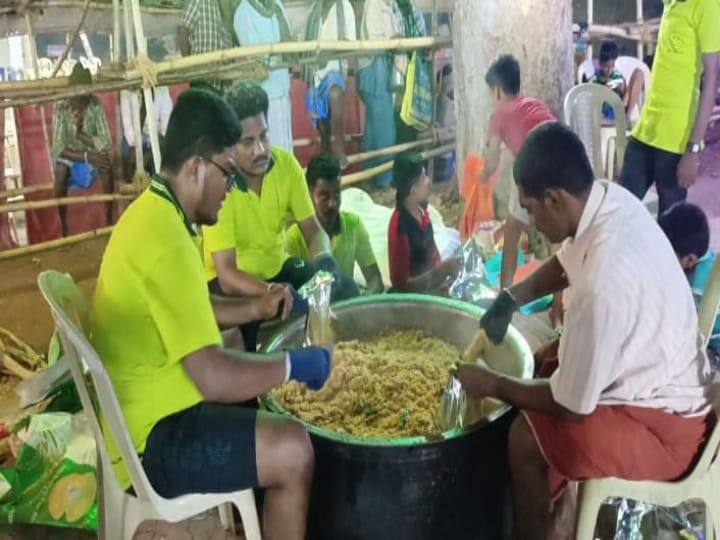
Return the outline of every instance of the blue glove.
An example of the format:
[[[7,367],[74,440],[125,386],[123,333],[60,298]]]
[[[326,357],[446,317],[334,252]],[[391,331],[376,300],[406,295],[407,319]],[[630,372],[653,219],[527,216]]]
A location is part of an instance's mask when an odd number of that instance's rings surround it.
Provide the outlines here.
[[[292,285],[288,285],[293,299],[293,306],[291,312],[294,315],[304,315],[308,313],[309,309],[309,305],[307,299],[303,298]]]
[[[305,384],[312,390],[316,391],[321,389],[330,375],[331,367],[330,354],[328,350],[320,347],[306,347],[308,348],[296,349],[288,351],[290,362],[290,380],[294,380]]]
[[[314,264],[318,270],[322,270],[326,271],[335,275],[338,273],[338,268],[337,263],[333,257],[330,253],[323,253],[314,260]]]

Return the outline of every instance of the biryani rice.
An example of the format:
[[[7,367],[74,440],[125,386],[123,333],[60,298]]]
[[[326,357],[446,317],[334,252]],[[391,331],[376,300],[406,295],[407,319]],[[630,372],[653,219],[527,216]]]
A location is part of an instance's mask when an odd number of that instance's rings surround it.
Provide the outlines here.
[[[442,391],[451,368],[463,359],[461,353],[457,348],[442,340],[428,336],[419,331],[395,331],[364,341],[353,340],[336,343],[334,350],[332,374],[323,389],[314,393],[298,382],[290,382],[275,390],[272,395],[286,410],[307,423],[332,431],[365,438],[391,438],[438,434],[437,417]]]

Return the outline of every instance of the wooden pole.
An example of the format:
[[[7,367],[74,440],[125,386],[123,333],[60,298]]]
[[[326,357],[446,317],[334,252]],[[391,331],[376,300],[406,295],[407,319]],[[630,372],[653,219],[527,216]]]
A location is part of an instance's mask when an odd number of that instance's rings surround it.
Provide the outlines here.
[[[430,138],[426,138],[420,140],[388,147],[380,149],[352,155],[347,157],[349,163],[352,164],[366,161],[380,157],[383,157],[414,149],[434,143],[434,139]],[[445,140],[453,139],[452,135],[449,137],[445,137]]]
[[[636,6],[637,22],[641,27],[644,23],[643,0],[636,0]],[[643,51],[644,49],[643,44],[643,40],[638,40],[637,45],[637,55],[640,60],[643,60],[644,55]]]
[[[245,47],[239,47],[168,60],[155,64],[158,75],[169,72],[212,64],[250,58],[265,58],[269,55],[277,55],[307,53],[338,53],[358,51],[362,52],[371,51],[403,51],[450,46],[450,38],[420,37],[422,38],[402,38],[385,40],[335,41],[313,41],[283,42]],[[131,69],[126,72],[126,78],[136,78],[141,76],[140,71]]]
[[[91,0],[85,0],[80,19],[72,37],[67,44],[56,64],[51,75],[51,78],[55,77],[60,70],[64,62],[67,58],[77,38],[86,18]]]
[[[10,198],[38,192],[47,191],[53,190],[55,184],[51,183],[47,183],[45,184],[41,184],[26,186],[17,189],[2,191],[0,191],[0,199]]]
[[[50,149],[51,141],[51,137],[48,131],[48,125],[44,105],[40,104],[40,114],[42,126],[42,131],[45,153],[48,163],[51,178],[54,184],[54,167]],[[30,10],[25,12],[26,27],[29,35],[30,47],[30,52],[32,56],[36,74],[36,79],[40,79],[38,54],[32,23]],[[4,109],[0,109],[0,114],[4,114]]]
[[[95,195],[72,197],[57,198],[35,201],[23,202],[0,205],[0,214],[5,213],[40,209],[61,206],[65,206],[77,204],[97,203],[133,199],[135,195],[104,194],[102,195]]]
[[[0,260],[6,260],[21,256],[35,253],[47,250],[75,244],[86,240],[109,235],[114,227],[110,226],[79,234],[73,235],[58,239],[22,247],[12,249],[4,251],[0,251]]]
[[[136,166],[135,176],[144,171],[144,159],[142,147],[142,138],[143,126],[141,125],[140,110],[137,93],[132,91],[130,98],[131,102],[133,130],[135,134],[135,142],[134,146]],[[125,33],[126,55],[125,57],[128,62],[134,55],[133,32],[130,15],[130,8],[128,0],[123,1],[124,15],[124,27]]]
[[[153,96],[152,87],[147,85],[145,80],[143,90],[145,100],[146,112],[146,119],[149,128],[151,147],[155,170],[160,172],[162,163],[159,142],[157,119]],[[147,58],[147,46],[139,3],[139,0],[130,0],[130,4],[132,12],[133,20],[134,33],[136,37],[138,55]],[[141,146],[141,133],[136,139],[136,145]]]
[[[392,169],[394,161],[389,161],[382,164],[353,174],[347,175],[342,177],[342,186],[345,187],[366,181],[376,176]],[[420,154],[423,159],[427,160],[442,155],[455,149],[454,143],[442,146],[432,150],[425,151]]]
[[[118,91],[115,96],[115,135],[116,147],[115,152],[116,162],[113,169],[116,180],[114,184],[118,183],[122,179],[124,168],[122,149],[123,132],[121,108],[121,95]],[[118,65],[120,61],[120,35],[121,31],[120,12],[120,0],[113,0],[113,27],[111,57],[111,61],[113,65]]]

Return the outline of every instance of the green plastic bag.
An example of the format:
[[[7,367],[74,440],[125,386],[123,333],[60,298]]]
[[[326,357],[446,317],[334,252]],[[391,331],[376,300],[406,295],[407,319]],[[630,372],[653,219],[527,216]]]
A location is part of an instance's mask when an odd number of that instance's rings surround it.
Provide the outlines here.
[[[27,523],[97,530],[97,480],[95,443],[83,414],[73,415],[66,413],[44,413],[31,417],[28,427],[21,435],[23,442],[19,450],[15,466],[11,468],[0,469],[0,523],[6,524]]]

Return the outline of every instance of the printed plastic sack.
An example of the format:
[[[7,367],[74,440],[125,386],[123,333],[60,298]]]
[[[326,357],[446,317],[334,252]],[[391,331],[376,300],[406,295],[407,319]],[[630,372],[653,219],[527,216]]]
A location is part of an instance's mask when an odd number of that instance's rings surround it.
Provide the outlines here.
[[[409,126],[419,130],[428,129],[432,124],[432,69],[431,64],[424,53],[415,51],[408,66],[405,89],[400,114],[402,121]]]
[[[83,414],[72,415],[68,413],[44,413],[30,417],[28,426],[18,434],[22,441],[14,467],[0,469],[0,523],[10,524],[25,523],[97,530],[97,482],[95,442]]]

